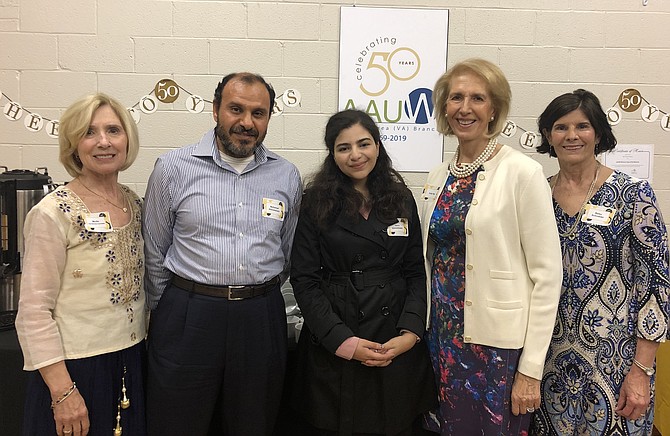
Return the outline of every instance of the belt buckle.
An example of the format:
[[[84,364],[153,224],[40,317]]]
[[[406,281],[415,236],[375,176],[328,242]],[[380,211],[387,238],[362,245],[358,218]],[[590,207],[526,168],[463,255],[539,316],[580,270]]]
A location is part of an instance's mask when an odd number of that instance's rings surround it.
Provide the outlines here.
[[[243,297],[232,297],[232,292],[233,290],[245,288],[247,286],[241,285],[236,285],[232,286],[228,286],[227,299],[230,301],[237,301],[242,300],[245,298]]]
[[[360,279],[362,278],[363,271],[361,270],[352,270],[350,276],[350,280],[354,287],[359,290],[362,290],[363,287]]]

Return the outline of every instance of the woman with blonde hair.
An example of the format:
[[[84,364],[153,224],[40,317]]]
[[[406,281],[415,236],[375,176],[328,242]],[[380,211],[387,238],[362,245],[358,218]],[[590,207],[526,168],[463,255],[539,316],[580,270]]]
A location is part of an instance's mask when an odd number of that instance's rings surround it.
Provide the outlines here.
[[[74,180],[47,195],[28,213],[24,228],[25,250],[20,299],[16,327],[24,357],[24,369],[29,371],[24,426],[24,435],[74,435],[124,434],[141,435],[145,434],[143,373],[145,326],[145,298],[143,288],[144,261],[141,228],[141,200],[134,192],[117,182],[119,172],[129,167],[137,156],[139,147],[137,127],[127,110],[117,100],[99,93],[84,97],[71,105],[61,116],[59,129],[60,161]]]
[[[454,158],[430,171],[422,197],[421,212],[429,296],[429,327],[426,337],[438,386],[439,408],[427,416],[427,427],[444,435],[514,435],[527,433],[531,414],[540,404],[540,384],[545,356],[551,337],[552,325],[546,321],[555,317],[561,282],[560,249],[551,206],[551,194],[540,164],[519,152],[496,141],[509,112],[511,94],[509,84],[498,66],[481,59],[468,59],[453,66],[437,82],[433,95],[438,131],[457,138],[458,144]]]

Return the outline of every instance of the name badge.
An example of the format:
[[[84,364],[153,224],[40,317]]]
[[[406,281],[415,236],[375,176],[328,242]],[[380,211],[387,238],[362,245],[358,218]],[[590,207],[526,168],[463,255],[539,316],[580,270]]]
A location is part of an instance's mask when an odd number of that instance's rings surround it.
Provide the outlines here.
[[[589,204],[585,205],[585,212],[582,216],[581,221],[590,224],[594,225],[609,226],[616,212],[616,208]]]
[[[440,188],[441,187],[437,186],[426,184],[423,188],[421,196],[421,198],[425,201],[433,200],[439,194]]]
[[[85,229],[91,232],[111,232],[113,229],[110,217],[108,212],[97,212],[93,213],[88,213],[84,214],[84,225]]]
[[[395,236],[406,237],[409,235],[408,224],[408,218],[398,218],[398,222],[391,225],[387,228],[387,236]]]
[[[285,212],[285,207],[283,202],[279,200],[271,199],[267,198],[263,198],[263,203],[262,216],[265,217],[277,220],[282,221],[284,220]]]

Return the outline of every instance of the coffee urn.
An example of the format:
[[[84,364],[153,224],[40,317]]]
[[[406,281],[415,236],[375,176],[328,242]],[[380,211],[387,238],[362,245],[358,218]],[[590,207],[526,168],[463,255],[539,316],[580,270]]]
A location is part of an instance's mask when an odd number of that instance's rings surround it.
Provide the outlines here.
[[[23,227],[26,216],[30,209],[42,199],[53,187],[52,180],[48,173],[47,168],[38,168],[34,171],[17,169],[9,171],[7,166],[0,166],[5,171],[0,174],[0,240],[1,244],[0,257],[0,330],[13,329],[19,302],[21,268],[24,254]]]

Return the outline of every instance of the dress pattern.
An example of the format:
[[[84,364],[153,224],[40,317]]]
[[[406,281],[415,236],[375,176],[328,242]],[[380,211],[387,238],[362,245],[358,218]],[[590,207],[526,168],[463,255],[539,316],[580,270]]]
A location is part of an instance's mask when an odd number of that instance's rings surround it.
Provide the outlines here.
[[[140,199],[125,186],[118,185],[126,199],[132,203],[132,217],[130,223],[112,232],[92,232],[85,228],[85,215],[90,212],[86,206],[76,194],[67,187],[60,187],[54,193],[59,210],[69,217],[73,227],[73,231],[77,233],[80,243],[90,243],[95,250],[104,250],[106,260],[108,268],[106,275],[106,285],[110,292],[109,300],[112,305],[122,305],[125,309],[128,320],[132,323],[135,317],[135,309],[141,296],[140,291],[143,281],[144,257],[142,252],[141,217],[140,212],[142,205]],[[87,272],[79,270],[71,272],[76,279]]]
[[[668,275],[668,243],[666,229],[652,189],[648,183],[615,171],[592,197],[589,204],[615,208],[610,225],[599,225],[576,221],[580,216],[568,216],[554,200],[554,208],[561,241],[564,274],[557,318],[546,362],[542,383],[542,406],[533,419],[533,433],[543,435],[651,435],[654,409],[654,375],[651,379],[651,403],[645,414],[637,420],[626,420],[614,412],[621,386],[633,363],[638,337],[653,341],[663,341],[668,335],[668,305],[670,286]]]
[[[438,388],[439,409],[426,415],[425,426],[430,430],[446,435],[492,435],[527,434],[529,416],[513,417],[510,413],[510,399],[512,383],[521,351],[464,343],[464,320],[463,309],[465,297],[465,220],[473,197],[478,171],[464,179],[449,176],[431,217],[429,236],[435,243],[432,272],[430,327],[426,336]]]

